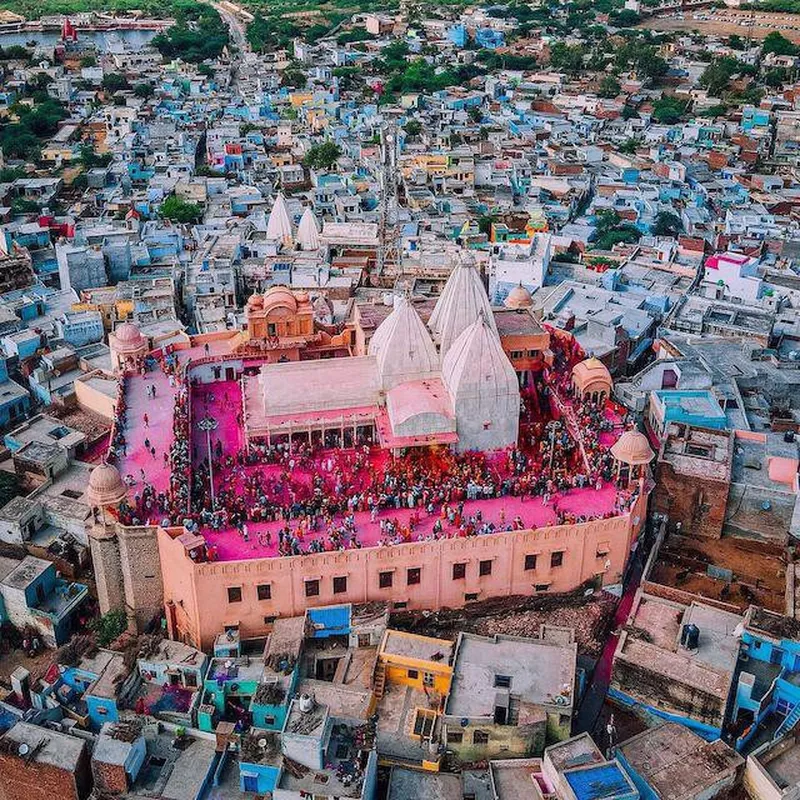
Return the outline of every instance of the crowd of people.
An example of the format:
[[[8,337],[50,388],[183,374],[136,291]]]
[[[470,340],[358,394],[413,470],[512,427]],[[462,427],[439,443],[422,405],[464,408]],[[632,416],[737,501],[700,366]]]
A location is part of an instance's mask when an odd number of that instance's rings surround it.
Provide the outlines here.
[[[566,509],[561,499],[573,489],[601,489],[614,479],[614,459],[600,438],[630,421],[609,415],[607,405],[573,397],[569,378],[572,364],[581,354],[556,340],[554,365],[523,393],[519,446],[501,453],[455,453],[446,448],[423,448],[395,457],[368,444],[332,449],[306,442],[232,447],[216,436],[210,452],[192,445],[189,405],[193,397],[186,366],[170,355],[143,368],[164,370],[174,390],[173,441],[166,459],[170,469],[169,489],[156,491],[143,472],[130,501],[119,510],[123,521],[129,524],[185,525],[189,530],[223,532],[285,556],[365,546],[365,525],[373,526],[368,541],[385,545],[444,537],[467,536],[531,527],[518,513],[508,520],[502,507],[489,519],[471,501],[514,496],[522,502],[537,500],[552,509],[557,524],[585,522],[598,516]],[[231,399],[196,390],[194,400],[208,411],[235,413]],[[617,491],[614,509],[605,509],[599,516],[612,516],[630,506],[636,494]],[[123,396],[113,445],[125,449],[126,415]],[[576,436],[554,402],[553,392],[567,405],[581,433]]]

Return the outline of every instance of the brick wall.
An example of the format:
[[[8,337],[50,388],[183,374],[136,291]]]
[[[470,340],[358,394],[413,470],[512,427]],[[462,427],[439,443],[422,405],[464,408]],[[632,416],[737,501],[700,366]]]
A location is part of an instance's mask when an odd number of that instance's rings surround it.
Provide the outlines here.
[[[17,754],[0,753],[0,800],[82,800],[88,796],[91,790],[91,778],[87,751],[84,749],[75,774],[70,771],[35,761],[28,763]]]
[[[660,462],[658,466],[658,478],[653,495],[653,511],[667,515],[672,523],[680,522],[683,535],[721,538],[724,521],[729,487],[727,482],[714,480],[695,475],[689,476],[677,472],[669,462]]]
[[[127,779],[123,765],[116,765],[92,760],[92,772],[97,790],[103,790],[112,794],[121,794],[127,791]]]

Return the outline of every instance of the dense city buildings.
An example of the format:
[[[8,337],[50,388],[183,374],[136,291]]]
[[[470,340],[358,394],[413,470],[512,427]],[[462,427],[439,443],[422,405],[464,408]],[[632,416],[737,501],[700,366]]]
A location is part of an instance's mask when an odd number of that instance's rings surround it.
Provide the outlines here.
[[[666,5],[650,0],[479,4],[176,2],[81,12],[74,3],[11,1],[0,19],[0,799],[292,800],[769,800],[800,795],[800,570],[798,566],[800,431],[800,15],[793,0]]]

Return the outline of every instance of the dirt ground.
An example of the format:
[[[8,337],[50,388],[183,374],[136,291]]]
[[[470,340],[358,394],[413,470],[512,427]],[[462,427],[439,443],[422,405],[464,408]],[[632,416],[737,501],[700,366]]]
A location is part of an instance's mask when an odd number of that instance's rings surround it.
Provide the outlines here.
[[[29,670],[31,677],[31,683],[45,674],[53,661],[54,651],[48,650],[41,652],[34,658],[30,658],[20,649],[14,649],[6,652],[4,648],[0,648],[0,684],[10,686],[10,675],[17,667],[22,666]]]
[[[785,605],[785,560],[779,548],[762,543],[729,537],[718,540],[673,536],[663,544],[656,566],[650,578],[653,582],[677,588],[684,591],[727,602],[744,610],[751,603],[755,602],[771,610],[783,612]],[[733,579],[730,585],[721,579],[710,577],[706,571],[708,564],[733,571]]]
[[[460,630],[486,636],[501,634],[528,637],[537,637],[541,624],[574,628],[580,654],[596,658],[601,652],[608,627],[618,600],[602,591],[588,598],[576,594],[544,597],[507,597],[472,604],[462,609],[445,609],[427,614],[415,612],[393,613],[391,623],[393,627],[424,635],[454,640]]]
[[[698,9],[692,12],[688,11],[683,13],[683,19],[679,18],[676,13],[652,17],[643,21],[638,27],[661,31],[679,31],[724,37],[737,34],[744,39],[750,32],[750,12],[736,9],[722,9],[715,11],[708,9]],[[778,31],[785,37],[796,43],[800,43],[800,15],[763,12],[756,12],[751,36],[755,39],[764,39],[771,31]],[[706,19],[698,19],[697,16],[709,17]]]

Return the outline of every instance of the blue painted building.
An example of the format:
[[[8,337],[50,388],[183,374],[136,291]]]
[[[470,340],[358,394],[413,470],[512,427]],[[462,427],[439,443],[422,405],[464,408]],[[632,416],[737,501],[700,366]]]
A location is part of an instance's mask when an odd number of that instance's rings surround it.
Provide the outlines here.
[[[19,629],[30,627],[38,631],[48,646],[55,647],[67,641],[73,631],[78,610],[88,596],[88,586],[59,578],[54,563],[27,555],[0,580],[0,621],[8,621]]]
[[[659,390],[651,392],[648,416],[648,421],[653,431],[659,436],[663,435],[670,423],[675,422],[696,426],[722,430],[727,428],[728,424],[726,415],[715,395],[711,390]]]

